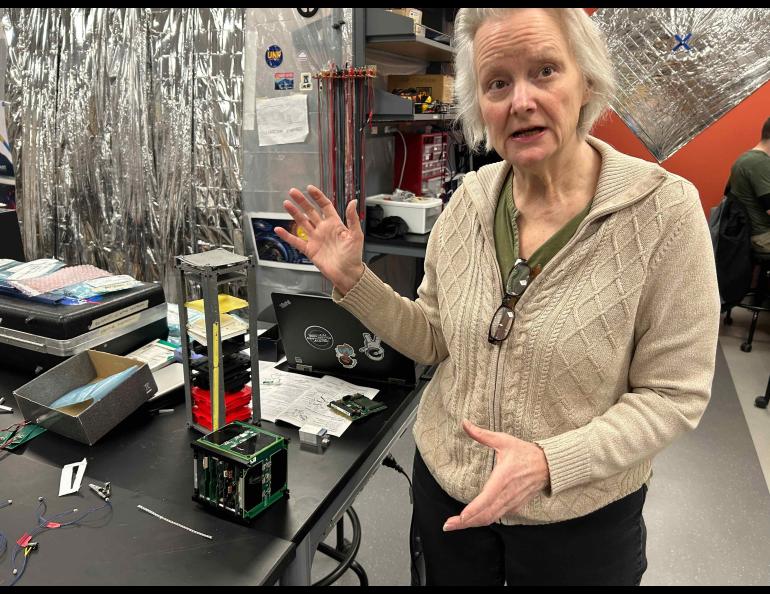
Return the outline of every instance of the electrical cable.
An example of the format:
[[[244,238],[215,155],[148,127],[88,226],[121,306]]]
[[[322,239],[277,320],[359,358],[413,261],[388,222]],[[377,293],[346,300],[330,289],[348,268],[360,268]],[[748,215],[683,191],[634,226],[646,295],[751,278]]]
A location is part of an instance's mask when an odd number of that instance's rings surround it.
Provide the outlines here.
[[[6,551],[8,542],[7,538],[3,532],[0,532],[0,557],[2,557]],[[7,502],[0,503],[0,509],[7,507],[12,504],[12,500],[8,499]]]
[[[420,537],[415,533],[414,519],[414,515],[410,524],[410,531],[409,535],[410,545],[410,564],[412,579],[412,585],[424,585],[424,562]],[[414,505],[412,482],[408,475],[395,459],[392,454],[389,453],[382,462],[383,465],[393,469],[400,473],[407,479],[409,486],[409,490],[410,504]]]
[[[14,577],[8,585],[13,586],[21,579],[26,569],[29,555],[32,551],[37,550],[37,543],[31,540],[49,530],[71,526],[80,526],[85,519],[92,514],[106,508],[112,509],[112,504],[108,497],[101,506],[88,509],[79,516],[67,522],[56,522],[52,521],[78,512],[77,508],[60,513],[48,518],[43,515],[47,512],[47,504],[44,497],[39,497],[39,502],[36,512],[38,525],[23,535],[16,541],[14,550],[11,559],[12,574]],[[16,567],[17,558],[22,549],[24,552],[23,561],[20,568]]]
[[[382,461],[382,465],[393,469],[404,476],[408,482],[409,486],[409,491],[410,503],[413,504],[413,496],[412,481],[408,475],[395,459],[392,454],[389,453]]]
[[[399,130],[395,128],[395,132],[401,137],[404,149],[404,154],[403,156],[401,172],[398,185],[396,189],[401,189],[401,185],[402,185],[407,157],[407,145],[404,134]]]

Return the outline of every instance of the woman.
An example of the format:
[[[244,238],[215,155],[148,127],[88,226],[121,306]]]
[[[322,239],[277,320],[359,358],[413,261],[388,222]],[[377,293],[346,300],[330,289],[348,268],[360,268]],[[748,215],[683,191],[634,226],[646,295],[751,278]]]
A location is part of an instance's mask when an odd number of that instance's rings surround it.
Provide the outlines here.
[[[335,286],[334,298],[387,342],[418,362],[440,365],[422,397],[415,426],[414,520],[423,542],[428,584],[638,584],[646,567],[643,505],[653,457],[679,434],[697,425],[709,399],[715,358],[719,303],[708,230],[695,187],[656,165],[626,156],[587,134],[612,93],[611,67],[602,37],[581,9],[460,9],[456,22],[458,92],[465,135],[469,145],[493,147],[504,160],[467,175],[430,235],[425,262],[425,277],[415,302],[398,296],[361,262],[363,237],[351,203],[345,227],[319,189],[308,188],[316,207],[294,188],[284,208],[308,231],[307,243],[278,230],[282,238],[309,256]]]

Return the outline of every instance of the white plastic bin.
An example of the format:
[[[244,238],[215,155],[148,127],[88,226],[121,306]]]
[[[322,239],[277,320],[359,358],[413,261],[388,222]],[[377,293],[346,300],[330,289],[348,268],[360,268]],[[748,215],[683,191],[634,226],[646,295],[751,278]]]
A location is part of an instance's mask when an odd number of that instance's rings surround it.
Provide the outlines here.
[[[379,194],[366,198],[366,205],[380,205],[383,209],[385,217],[392,216],[398,216],[408,224],[408,233],[423,234],[429,233],[442,211],[443,203],[440,198],[425,198],[418,202],[398,202],[390,200],[390,194]]]

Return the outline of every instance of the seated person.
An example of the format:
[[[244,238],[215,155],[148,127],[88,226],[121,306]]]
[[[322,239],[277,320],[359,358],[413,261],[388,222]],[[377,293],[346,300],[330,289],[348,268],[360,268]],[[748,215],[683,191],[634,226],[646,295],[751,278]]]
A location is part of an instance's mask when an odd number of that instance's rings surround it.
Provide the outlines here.
[[[745,205],[751,224],[751,233],[752,247],[755,252],[765,254],[770,254],[770,118],[768,118],[762,128],[761,140],[755,147],[741,155],[732,166],[729,183],[730,193]]]

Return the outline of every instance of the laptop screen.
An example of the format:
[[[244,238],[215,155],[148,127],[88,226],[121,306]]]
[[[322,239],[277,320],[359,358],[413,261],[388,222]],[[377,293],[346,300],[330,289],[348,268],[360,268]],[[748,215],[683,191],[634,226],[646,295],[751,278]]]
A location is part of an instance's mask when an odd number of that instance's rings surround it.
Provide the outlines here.
[[[415,367],[412,361],[385,343],[351,314],[327,297],[280,293],[272,293],[272,298],[288,364],[297,370],[326,373],[345,378],[356,378],[411,386],[415,385]]]

